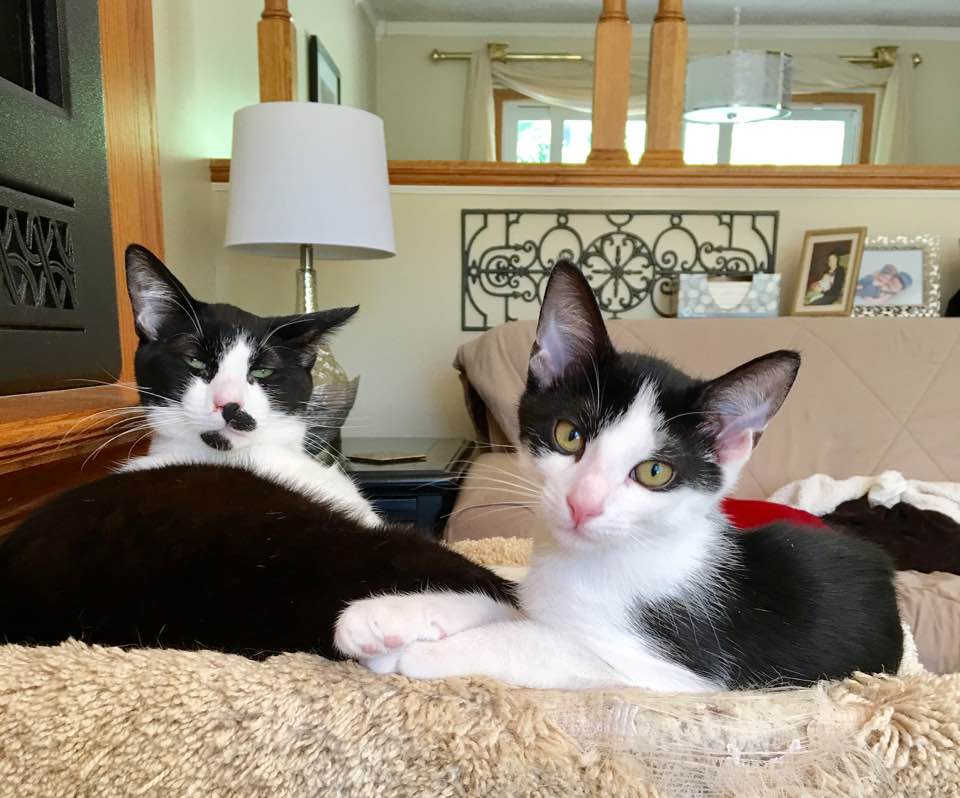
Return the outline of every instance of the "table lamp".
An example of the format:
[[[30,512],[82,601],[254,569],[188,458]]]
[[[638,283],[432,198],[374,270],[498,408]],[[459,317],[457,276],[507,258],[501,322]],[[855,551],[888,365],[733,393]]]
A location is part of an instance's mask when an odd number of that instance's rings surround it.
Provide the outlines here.
[[[299,258],[296,312],[317,311],[314,258],[337,260],[372,259],[394,256],[395,249],[382,119],[363,110],[338,105],[302,102],[267,102],[243,108],[235,112],[225,246],[244,252],[282,258]],[[327,394],[323,407],[331,413],[331,405],[346,404],[341,416],[345,419],[356,391],[356,380],[350,382],[328,348],[321,347],[314,370],[315,399],[318,392]]]

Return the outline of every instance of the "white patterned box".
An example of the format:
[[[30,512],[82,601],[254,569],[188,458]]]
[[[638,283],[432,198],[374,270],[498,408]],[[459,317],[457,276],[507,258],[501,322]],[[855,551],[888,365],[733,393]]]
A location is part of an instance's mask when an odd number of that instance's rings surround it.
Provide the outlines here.
[[[735,317],[762,317],[779,315],[780,274],[757,273],[748,280],[725,280],[721,278],[710,278],[704,274],[680,274],[679,279],[678,318],[701,318],[722,316]]]

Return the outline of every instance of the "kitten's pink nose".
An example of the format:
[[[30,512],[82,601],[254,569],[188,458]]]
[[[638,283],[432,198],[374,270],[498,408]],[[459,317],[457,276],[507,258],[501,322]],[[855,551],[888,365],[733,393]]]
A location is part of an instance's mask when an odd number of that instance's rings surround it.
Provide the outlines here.
[[[567,502],[574,526],[578,527],[595,517],[599,516],[603,511],[608,492],[605,482],[601,477],[594,475],[587,475],[576,484],[571,492],[567,497]]]
[[[224,407],[230,404],[236,404],[242,407],[242,401],[241,403],[234,393],[219,393],[214,395],[213,402],[215,411],[218,412],[222,411]]]

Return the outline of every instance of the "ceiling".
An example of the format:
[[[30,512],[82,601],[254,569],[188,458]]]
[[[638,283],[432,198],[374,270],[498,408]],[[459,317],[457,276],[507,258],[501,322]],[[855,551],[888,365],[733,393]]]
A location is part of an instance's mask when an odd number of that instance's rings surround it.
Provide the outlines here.
[[[960,26],[960,0],[804,0],[800,3],[783,0],[686,0],[685,11],[688,22],[695,24],[723,24],[732,22],[734,4],[741,6],[743,25],[806,24],[810,25],[849,24],[907,26]],[[455,22],[515,22],[572,23],[596,22],[602,0],[368,0],[379,18],[388,21]],[[628,0],[630,18],[637,23],[651,22],[657,5],[656,0]]]

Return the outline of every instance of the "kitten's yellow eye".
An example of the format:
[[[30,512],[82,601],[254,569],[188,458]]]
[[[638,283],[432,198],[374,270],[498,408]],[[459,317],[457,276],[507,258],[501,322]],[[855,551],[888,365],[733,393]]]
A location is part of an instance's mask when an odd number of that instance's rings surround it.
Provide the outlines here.
[[[584,441],[582,434],[578,428],[570,422],[565,420],[561,420],[556,423],[554,430],[554,437],[557,444],[563,452],[574,454],[578,453],[583,449]]]
[[[274,373],[274,369],[264,368],[257,369],[251,370],[250,374],[253,378],[258,379],[266,379]]]
[[[200,359],[190,356],[184,356],[184,362],[192,369],[200,371],[206,369],[206,363]]]
[[[637,465],[631,472],[631,477],[640,484],[651,489],[660,489],[665,487],[673,480],[674,474],[673,467],[662,461],[648,460]]]

